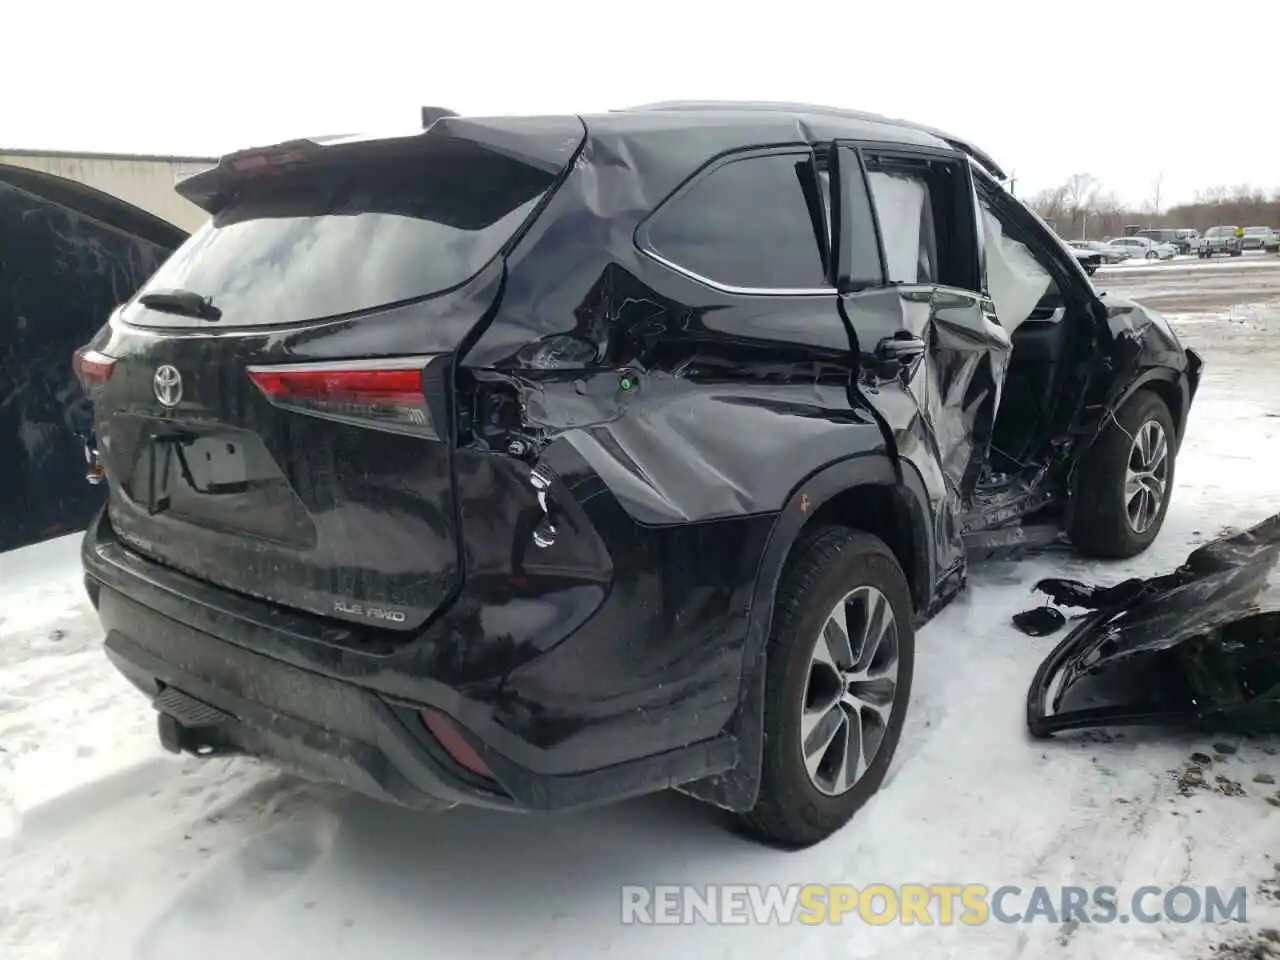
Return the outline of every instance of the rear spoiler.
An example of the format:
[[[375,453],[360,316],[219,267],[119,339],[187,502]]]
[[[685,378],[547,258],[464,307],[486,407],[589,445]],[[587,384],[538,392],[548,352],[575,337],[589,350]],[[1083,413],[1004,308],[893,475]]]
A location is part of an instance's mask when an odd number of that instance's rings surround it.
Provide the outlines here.
[[[587,134],[582,119],[571,115],[562,116],[488,119],[460,117],[442,108],[423,107],[422,120],[427,129],[404,136],[363,137],[358,135],[296,139],[264,147],[251,148],[223,156],[215,166],[179,181],[174,187],[179,195],[212,215],[224,208],[245,184],[307,167],[378,159],[399,153],[470,146],[500,154],[558,176],[572,158]]]

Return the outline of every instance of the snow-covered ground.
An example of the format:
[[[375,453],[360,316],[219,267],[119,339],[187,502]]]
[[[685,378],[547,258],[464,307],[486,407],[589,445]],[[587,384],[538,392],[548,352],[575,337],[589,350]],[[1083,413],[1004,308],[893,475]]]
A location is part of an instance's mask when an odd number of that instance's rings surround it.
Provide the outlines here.
[[[656,796],[584,813],[523,817],[463,809],[431,816],[385,807],[329,787],[304,784],[247,761],[175,759],[159,750],[150,707],[112,671],[101,654],[99,632],[80,585],[74,537],[0,557],[0,959],[153,960],[228,955],[240,960],[387,956],[456,957],[883,958],[1210,957],[1210,945],[1247,931],[1203,924],[911,926],[623,926],[622,884],[869,883],[1112,884],[1124,891],[1146,884],[1249,887],[1249,930],[1280,924],[1276,878],[1280,852],[1280,807],[1268,802],[1277,787],[1253,782],[1257,774],[1280,776],[1277,740],[1231,740],[1237,751],[1213,763],[1203,790],[1178,780],[1194,751],[1214,753],[1213,741],[1152,732],[1031,742],[1024,731],[1024,698],[1031,675],[1056,638],[1028,639],[1009,626],[1010,616],[1034,602],[1029,587],[1046,574],[1110,581],[1172,569],[1197,544],[1280,509],[1280,350],[1273,323],[1259,313],[1238,322],[1188,322],[1181,331],[1209,362],[1178,469],[1175,498],[1163,534],[1147,555],[1119,565],[1088,563],[1063,554],[978,569],[966,594],[922,631],[910,723],[886,787],[848,828],[812,850],[789,854],[758,847],[721,829],[718,812],[676,795]],[[1218,316],[1231,298],[1185,311],[1187,321]],[[1249,294],[1280,318],[1276,289]],[[1142,295],[1142,280],[1126,275],[1121,293]],[[1225,790],[1214,774],[1241,786]]]

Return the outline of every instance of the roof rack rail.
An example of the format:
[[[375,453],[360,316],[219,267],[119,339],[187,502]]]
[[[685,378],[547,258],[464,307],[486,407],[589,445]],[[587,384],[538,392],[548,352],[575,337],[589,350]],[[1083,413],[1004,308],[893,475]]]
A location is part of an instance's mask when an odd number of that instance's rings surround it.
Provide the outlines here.
[[[842,117],[850,119],[882,123],[911,129],[934,136],[970,157],[997,180],[1008,181],[1008,176],[991,156],[967,141],[926,125],[869,112],[819,105],[777,101],[721,101],[671,100],[620,108],[610,112],[748,110],[801,112]]]

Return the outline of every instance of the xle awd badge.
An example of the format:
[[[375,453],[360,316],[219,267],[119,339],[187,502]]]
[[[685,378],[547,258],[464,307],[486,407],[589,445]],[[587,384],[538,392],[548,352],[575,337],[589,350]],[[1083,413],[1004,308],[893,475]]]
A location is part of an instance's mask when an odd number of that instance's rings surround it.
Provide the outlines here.
[[[158,367],[153,377],[153,390],[158,401],[165,407],[174,407],[181,401],[183,393],[183,380],[179,371],[171,365],[166,364]]]

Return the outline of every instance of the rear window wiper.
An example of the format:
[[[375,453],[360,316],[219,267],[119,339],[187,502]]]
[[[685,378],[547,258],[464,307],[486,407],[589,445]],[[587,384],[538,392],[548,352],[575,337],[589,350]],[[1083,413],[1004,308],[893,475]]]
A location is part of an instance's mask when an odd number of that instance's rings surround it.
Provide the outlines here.
[[[213,304],[212,299],[188,290],[178,289],[152,290],[138,298],[141,304],[154,310],[188,316],[212,322],[219,321],[223,312]]]

